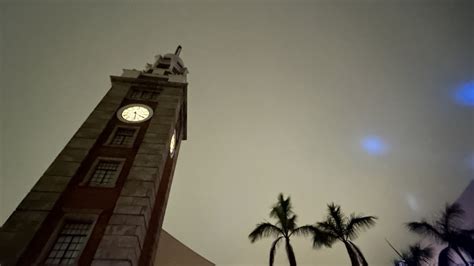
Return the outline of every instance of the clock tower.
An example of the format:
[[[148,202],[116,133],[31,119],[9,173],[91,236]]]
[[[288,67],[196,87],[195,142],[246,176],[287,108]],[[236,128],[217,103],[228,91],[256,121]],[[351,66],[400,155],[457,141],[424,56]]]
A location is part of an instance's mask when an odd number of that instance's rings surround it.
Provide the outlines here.
[[[180,45],[175,53],[156,57],[156,61],[143,71],[127,70],[120,76],[111,76],[111,87],[76,133],[8,219],[0,230],[0,265],[124,265],[152,265],[155,257],[169,193],[181,141],[186,139],[187,111],[187,69],[179,56],[181,51]]]

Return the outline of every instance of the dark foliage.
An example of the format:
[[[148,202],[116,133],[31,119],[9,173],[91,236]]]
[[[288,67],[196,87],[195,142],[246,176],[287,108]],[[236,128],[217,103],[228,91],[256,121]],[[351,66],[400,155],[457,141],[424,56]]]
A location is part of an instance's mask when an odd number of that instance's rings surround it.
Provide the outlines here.
[[[418,243],[415,244],[410,246],[407,250],[400,253],[399,252],[395,250],[399,256],[400,258],[395,260],[396,262],[401,260],[402,261],[408,266],[420,266],[424,264],[429,262],[433,255],[433,249],[430,247],[423,247]]]
[[[270,217],[276,219],[277,223],[273,224],[266,222],[258,224],[256,227],[248,236],[252,243],[264,237],[274,237],[275,241],[273,242],[270,250],[269,265],[272,266],[274,262],[275,253],[281,241],[285,241],[285,249],[289,260],[290,266],[296,266],[296,259],[293,248],[290,243],[290,237],[294,235],[297,236],[306,236],[314,234],[314,227],[310,226],[304,226],[298,227],[296,223],[297,217],[293,212],[290,197],[284,198],[283,194],[278,195],[278,202],[271,208]]]
[[[418,222],[411,222],[407,224],[409,230],[424,236],[428,236],[441,243],[449,245],[444,251],[440,253],[439,260],[440,263],[449,261],[449,257],[455,254],[461,258],[465,265],[469,265],[466,256],[474,257],[474,230],[467,230],[460,228],[460,223],[462,219],[464,212],[458,204],[453,204],[451,205],[447,204],[445,209],[437,220],[432,223],[427,222],[425,219]]]
[[[364,216],[352,214],[349,217],[345,216],[338,205],[332,203],[328,205],[328,214],[326,220],[317,223],[314,230],[313,247],[321,247],[323,246],[330,247],[337,241],[341,241],[345,245],[353,266],[360,265],[367,265],[365,258],[360,250],[352,241],[356,239],[361,231],[365,230],[375,225],[377,217],[373,216]]]

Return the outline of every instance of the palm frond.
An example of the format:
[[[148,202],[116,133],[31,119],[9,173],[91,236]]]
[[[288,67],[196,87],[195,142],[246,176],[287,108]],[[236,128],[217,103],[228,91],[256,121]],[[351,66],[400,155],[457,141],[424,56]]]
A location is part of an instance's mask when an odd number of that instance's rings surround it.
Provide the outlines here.
[[[293,215],[291,200],[289,196],[285,199],[283,194],[281,192],[278,197],[278,200],[276,204],[272,207],[272,211],[270,213],[270,217],[276,218],[280,218],[280,215],[283,214],[287,217],[289,217],[292,213]]]
[[[288,230],[288,232],[290,232],[294,230],[297,226],[296,224],[297,216],[295,215],[291,216],[287,221],[286,227]]]
[[[317,226],[313,228],[313,248],[319,248],[323,246],[330,247],[331,247],[334,242],[338,239],[337,235],[333,233],[328,231],[322,230]]]
[[[425,247],[421,247],[420,243],[416,243],[416,244],[410,246],[408,251],[409,257],[412,261],[418,265],[419,265],[423,262],[428,263],[429,260],[433,257],[434,253],[433,248],[430,246]]]
[[[434,226],[423,220],[419,222],[411,222],[407,224],[406,225],[409,230],[416,233],[421,235],[433,237],[435,239],[439,241],[443,241],[443,237],[442,235]]]
[[[461,205],[457,203],[452,203],[454,204],[447,204],[445,208],[444,215],[442,216],[446,216],[449,218],[462,218],[464,214],[464,210],[462,209]]]
[[[272,266],[273,266],[275,256],[276,248],[278,247],[279,241],[284,237],[282,236],[281,236],[277,238],[272,244],[270,251],[269,265]]]
[[[378,218],[374,216],[356,216],[353,214],[350,215],[349,221],[346,228],[345,227],[346,234],[349,239],[353,239],[357,238],[358,234],[361,230],[367,229],[375,225],[375,220],[379,219]]]
[[[286,236],[292,225],[290,224],[289,223],[292,215],[294,214],[292,210],[291,200],[290,197],[287,197],[286,200],[281,192],[278,197],[278,202],[273,206],[271,211],[270,213],[270,217],[275,218],[278,220],[278,225],[279,223],[281,227],[285,234]],[[296,217],[293,218],[296,219]]]
[[[253,243],[262,238],[272,236],[277,237],[283,234],[282,230],[276,226],[270,223],[267,222],[263,223],[257,224],[256,228],[249,234],[249,238],[252,244]]]
[[[281,201],[278,201],[277,204],[273,205],[269,214],[270,217],[272,218],[279,219],[279,214],[283,213],[282,212],[281,205],[280,207],[278,203]],[[282,194],[279,195],[282,196]]]
[[[282,206],[277,206],[272,209],[272,212],[274,214],[269,216],[276,217],[277,221],[277,226],[278,224],[284,233],[286,235],[288,231],[288,218],[286,214],[281,207]]]
[[[330,233],[335,235],[340,236],[338,233],[337,227],[333,221],[329,221],[327,220],[325,221],[316,223],[316,226],[318,229],[327,233]]]
[[[277,203],[272,206],[269,216],[272,218],[276,218],[277,219],[279,218],[278,213],[279,210],[281,210],[280,205],[281,205],[280,203],[284,201],[284,197],[282,193],[278,194]]]
[[[285,212],[290,213],[292,209],[292,206],[290,197],[289,196],[284,200],[280,203],[280,204]]]
[[[316,229],[314,226],[310,225],[306,225],[294,229],[290,234],[290,236],[294,235],[299,236],[308,236],[314,234],[314,232]]]
[[[410,245],[408,249],[404,251],[400,254],[397,252],[402,260],[409,266],[417,266],[424,265],[424,263],[429,263],[429,261],[433,256],[433,249],[429,246],[425,247],[421,247],[420,243],[415,243],[417,244]]]
[[[335,204],[336,203],[331,203],[329,204],[328,205],[329,217],[333,219],[336,226],[336,229],[342,233],[344,231],[345,225],[344,219],[344,215],[341,210],[340,206]]]
[[[464,214],[464,211],[459,204],[455,203],[451,204],[446,204],[446,205],[445,209],[441,215],[441,219],[437,221],[437,224],[444,229],[444,231],[448,232],[452,230],[456,230],[456,228],[458,228],[460,222]]]

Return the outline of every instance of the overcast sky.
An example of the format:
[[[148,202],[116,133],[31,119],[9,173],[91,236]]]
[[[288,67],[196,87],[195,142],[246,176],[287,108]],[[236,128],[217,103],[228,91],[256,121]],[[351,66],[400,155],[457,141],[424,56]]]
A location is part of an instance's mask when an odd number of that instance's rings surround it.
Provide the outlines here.
[[[474,83],[474,9],[472,1],[413,2],[409,1],[347,1],[311,3],[276,1],[217,4],[208,1],[200,3],[183,1],[178,4],[137,3],[131,4],[4,4],[0,8],[1,104],[1,220],[6,219],[79,127],[110,86],[109,75],[120,75],[124,67],[141,69],[159,53],[173,52],[179,43],[184,47],[181,56],[189,70],[188,139],[182,146],[163,228],[217,265],[267,265],[271,239],[250,244],[247,236],[257,223],[267,219],[270,208],[280,191],[291,196],[301,225],[313,223],[324,218],[326,204],[333,201],[342,205],[346,213],[354,212],[379,216],[378,224],[355,240],[371,265],[389,265],[394,255],[383,239],[387,238],[399,248],[417,239],[404,229],[403,223],[424,217],[430,217],[448,201],[454,201],[474,176],[474,104],[472,98]],[[298,265],[349,265],[349,259],[343,246],[338,244],[331,249],[312,250],[310,239],[293,239]],[[277,252],[277,261],[287,266],[284,247]]]

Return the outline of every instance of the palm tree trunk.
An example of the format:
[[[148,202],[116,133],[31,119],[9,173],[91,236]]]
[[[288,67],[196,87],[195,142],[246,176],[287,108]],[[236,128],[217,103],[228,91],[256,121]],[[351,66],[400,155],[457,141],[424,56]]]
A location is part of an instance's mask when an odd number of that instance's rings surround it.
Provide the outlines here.
[[[291,246],[289,238],[286,238],[286,249],[288,258],[290,265],[291,266],[297,266],[296,261],[296,259],[292,246]]]
[[[450,252],[453,248],[453,247],[448,245],[448,246],[441,251],[438,257],[438,266],[447,266],[456,265],[456,263],[451,256]]]
[[[352,266],[359,266],[358,256],[357,255],[354,250],[354,249],[349,242],[345,241],[343,241],[347,250],[348,253],[350,257],[351,263]]]
[[[368,266],[368,264],[364,256],[359,248],[351,241],[348,242],[350,243],[357,254],[359,258],[360,259],[363,266]]]
[[[450,248],[448,247],[444,248],[439,254],[438,259],[438,266],[449,266],[449,252]]]
[[[469,266],[469,264],[462,254],[457,246],[456,246],[453,248],[454,250],[463,261],[466,266]]]

